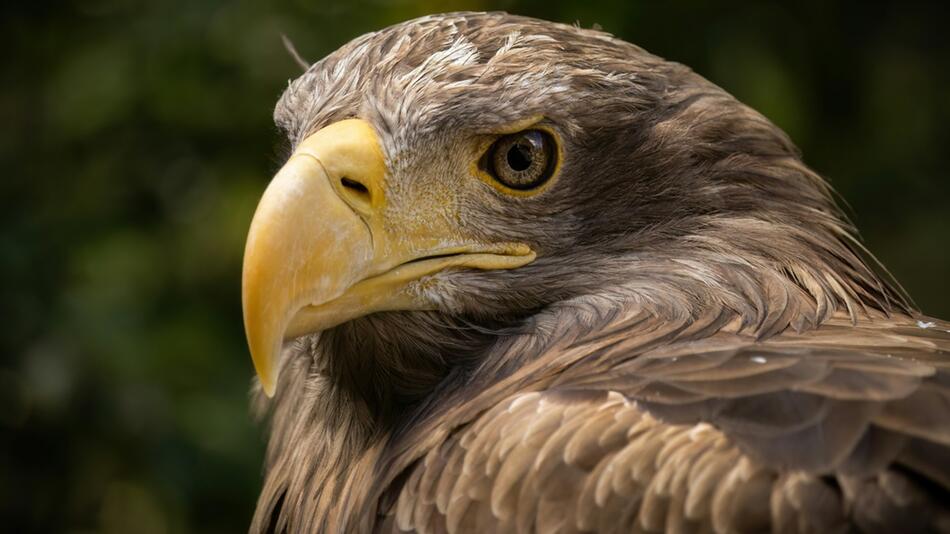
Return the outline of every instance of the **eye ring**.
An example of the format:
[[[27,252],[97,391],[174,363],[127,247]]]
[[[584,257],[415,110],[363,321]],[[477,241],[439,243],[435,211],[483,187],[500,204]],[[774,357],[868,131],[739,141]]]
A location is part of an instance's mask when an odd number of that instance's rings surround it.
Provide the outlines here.
[[[495,180],[506,187],[518,191],[525,191],[537,188],[549,180],[557,167],[558,152],[555,140],[550,133],[539,129],[529,129],[523,131],[503,136],[496,140],[486,152],[481,163],[482,169]]]

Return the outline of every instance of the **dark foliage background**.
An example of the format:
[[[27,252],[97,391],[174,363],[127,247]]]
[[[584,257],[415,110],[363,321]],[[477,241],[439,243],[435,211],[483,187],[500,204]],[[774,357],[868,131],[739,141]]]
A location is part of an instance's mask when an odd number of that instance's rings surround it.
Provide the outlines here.
[[[866,240],[926,312],[950,318],[950,183],[947,178],[950,111],[950,50],[945,15],[934,5],[802,2],[795,9],[764,3],[532,0],[436,2],[425,0],[230,2],[203,0],[79,0],[6,4],[0,23],[4,54],[0,69],[0,261],[3,291],[0,300],[0,519],[6,532],[238,532],[246,529],[260,480],[262,437],[247,413],[247,391],[252,372],[241,325],[239,283],[244,234],[257,199],[276,166],[271,109],[288,80],[300,72],[281,44],[280,33],[290,36],[304,56],[314,60],[361,33],[425,13],[461,9],[500,9],[589,26],[595,23],[662,56],[686,63],[761,111],[789,132],[813,167],[826,175],[849,203]]]

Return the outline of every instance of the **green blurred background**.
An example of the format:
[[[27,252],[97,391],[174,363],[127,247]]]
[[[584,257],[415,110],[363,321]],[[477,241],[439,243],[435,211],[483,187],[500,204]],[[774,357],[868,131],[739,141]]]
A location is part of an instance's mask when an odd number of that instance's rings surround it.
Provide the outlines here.
[[[2,267],[0,393],[0,529],[9,532],[244,532],[260,482],[263,438],[246,410],[251,369],[241,326],[239,283],[244,234],[256,202],[277,164],[271,110],[283,87],[300,72],[281,44],[280,34],[289,35],[303,56],[314,61],[359,34],[418,15],[458,9],[499,9],[587,26],[596,24],[653,52],[687,64],[764,113],[791,134],[812,166],[829,178],[846,200],[867,242],[927,313],[950,317],[950,182],[947,175],[950,114],[948,17],[936,5],[804,2],[793,10],[766,3],[738,3],[540,0],[442,3],[419,0],[253,2],[84,0],[70,2],[5,4],[0,29],[5,54],[0,71],[0,162],[0,263]]]

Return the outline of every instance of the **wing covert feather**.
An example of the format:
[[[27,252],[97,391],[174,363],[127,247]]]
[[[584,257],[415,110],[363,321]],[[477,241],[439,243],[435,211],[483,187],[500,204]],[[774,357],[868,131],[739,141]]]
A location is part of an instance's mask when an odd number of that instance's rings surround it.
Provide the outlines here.
[[[897,319],[877,318],[873,323],[856,325],[836,317],[818,330],[800,333],[789,331],[763,341],[726,328],[704,340],[680,339],[657,327],[654,331],[669,342],[665,345],[624,338],[621,329],[599,333],[588,346],[577,340],[563,350],[590,352],[590,365],[571,365],[545,390],[514,394],[451,433],[450,437],[414,464],[389,513],[397,530],[424,532],[740,532],[770,530],[778,532],[844,532],[856,525],[869,533],[930,527],[940,530],[950,525],[940,502],[950,485],[950,325],[924,329]],[[703,324],[727,324],[713,317]],[[691,329],[709,335],[703,325]]]

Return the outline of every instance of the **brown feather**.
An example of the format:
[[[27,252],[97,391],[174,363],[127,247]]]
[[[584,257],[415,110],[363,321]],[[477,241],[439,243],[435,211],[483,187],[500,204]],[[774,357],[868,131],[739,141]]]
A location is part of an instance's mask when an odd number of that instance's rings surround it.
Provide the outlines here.
[[[414,228],[437,224],[435,198],[460,209],[453,220],[484,242],[525,242],[538,252],[537,261],[512,271],[447,270],[432,276],[416,289],[439,296],[435,311],[377,313],[301,339],[285,350],[275,399],[257,393],[257,412],[268,419],[270,433],[264,483],[251,532],[721,532],[950,531],[950,324],[917,314],[897,286],[876,274],[822,179],[805,165],[790,140],[773,124],[693,72],[603,33],[507,15],[462,13],[428,17],[362,36],[309,68],[282,96],[274,116],[293,144],[330,122],[357,115],[375,126],[387,157],[390,202],[427,207],[401,222]],[[513,201],[467,182],[474,141],[530,116],[559,133],[565,156],[557,183],[542,194]]]

